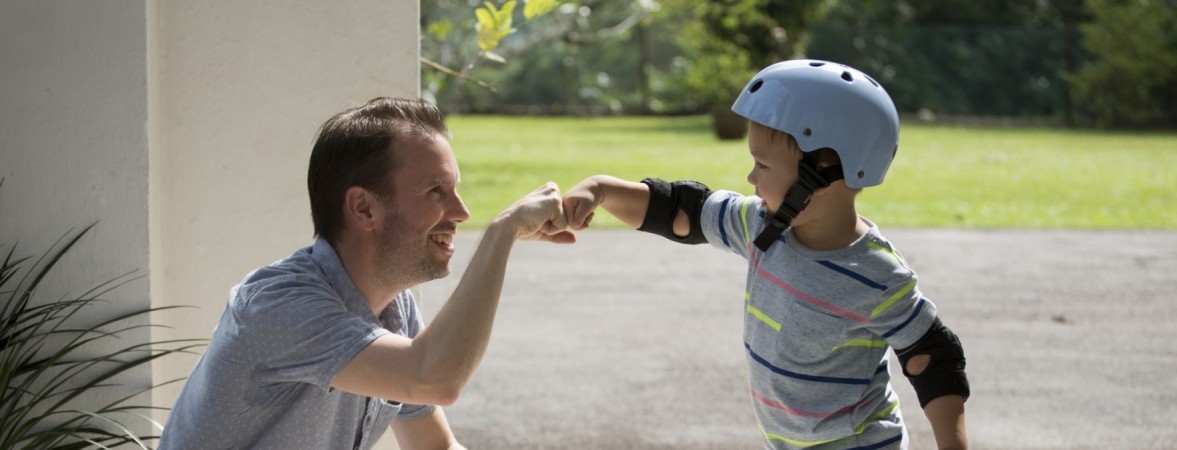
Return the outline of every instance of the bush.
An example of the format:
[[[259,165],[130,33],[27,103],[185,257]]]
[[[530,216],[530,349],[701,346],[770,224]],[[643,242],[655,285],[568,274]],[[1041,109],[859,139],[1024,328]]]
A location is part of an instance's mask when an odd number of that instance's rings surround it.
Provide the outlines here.
[[[1177,20],[1173,6],[1157,0],[1126,2],[1110,0],[1087,0],[1087,6],[1094,15],[1094,20],[1081,26],[1084,33],[1083,45],[1095,58],[1067,78],[1075,90],[1080,103],[1099,127],[1177,126],[1177,56]]]
[[[170,354],[185,352],[202,345],[204,340],[179,340],[159,342],[134,342],[120,345],[112,351],[94,345],[115,343],[128,332],[152,326],[140,325],[152,312],[170,308],[141,309],[105,319],[98,319],[104,295],[137,278],[124,275],[100,284],[77,296],[42,302],[35,297],[42,283],[55,266],[94,225],[76,232],[66,233],[52,248],[35,261],[28,257],[16,257],[16,245],[9,247],[0,267],[0,382],[3,386],[3,400],[0,407],[0,449],[50,449],[111,448],[126,445],[149,449],[145,441],[158,436],[140,436],[125,422],[126,418],[139,418],[161,429],[160,425],[139,411],[155,409],[150,406],[128,404],[133,398],[158,386],[154,386],[99,405],[87,402],[92,408],[84,409],[80,400],[98,392],[117,392],[116,376]]]

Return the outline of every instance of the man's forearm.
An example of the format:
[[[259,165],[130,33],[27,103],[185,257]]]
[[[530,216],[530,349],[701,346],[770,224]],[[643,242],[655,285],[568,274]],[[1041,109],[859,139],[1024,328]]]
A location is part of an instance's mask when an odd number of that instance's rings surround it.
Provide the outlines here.
[[[493,222],[485,231],[465,273],[450,298],[442,307],[426,329],[413,340],[413,345],[420,354],[420,378],[442,384],[455,397],[476,369],[487,347],[499,301],[509,255],[515,241],[515,230]]]

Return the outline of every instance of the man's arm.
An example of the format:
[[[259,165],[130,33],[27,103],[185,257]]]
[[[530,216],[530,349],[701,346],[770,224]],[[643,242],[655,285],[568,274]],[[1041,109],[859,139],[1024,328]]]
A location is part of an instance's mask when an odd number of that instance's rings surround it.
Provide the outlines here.
[[[439,450],[443,449],[452,450],[464,450],[463,446],[458,443],[451,430],[442,408],[438,407],[429,415],[409,420],[397,420],[393,422],[391,427],[396,437],[399,448],[403,450],[415,450],[422,449]]]
[[[534,239],[565,243],[573,242],[576,238],[566,230],[559,191],[554,183],[549,183],[513,204],[497,216],[486,229],[466,271],[452,295],[425,329],[413,339],[393,334],[378,338],[354,356],[333,380],[332,386],[348,392],[414,404],[448,405],[453,403],[481,360],[487,346],[499,300],[509,254],[515,241],[521,239]]]

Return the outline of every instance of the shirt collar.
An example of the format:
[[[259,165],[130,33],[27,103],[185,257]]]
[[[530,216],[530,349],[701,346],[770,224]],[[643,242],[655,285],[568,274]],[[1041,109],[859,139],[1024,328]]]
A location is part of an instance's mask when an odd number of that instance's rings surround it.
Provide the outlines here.
[[[348,275],[337,253],[328,241],[321,236],[316,238],[310,252],[313,259],[319,266],[330,283],[349,311],[369,322],[379,323],[380,322],[373,314],[365,299]]]

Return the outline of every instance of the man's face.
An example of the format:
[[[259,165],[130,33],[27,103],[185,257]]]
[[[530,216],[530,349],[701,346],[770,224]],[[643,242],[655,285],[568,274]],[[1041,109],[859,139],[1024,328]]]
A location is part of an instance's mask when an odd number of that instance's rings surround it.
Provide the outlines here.
[[[427,137],[412,137],[400,142],[399,167],[393,174],[393,195],[385,202],[388,212],[379,236],[380,252],[386,277],[390,280],[402,280],[416,284],[446,276],[450,273],[449,262],[454,252],[453,240],[457,224],[467,219],[469,214],[457,191],[460,175],[457,163],[448,141],[440,134]]]
[[[763,199],[769,212],[774,213],[779,208],[787,190],[796,182],[800,153],[789,146],[788,137],[780,133],[774,133],[768,128],[754,124],[749,128],[748,144],[753,166],[747,177],[747,181],[755,187],[756,195]]]

